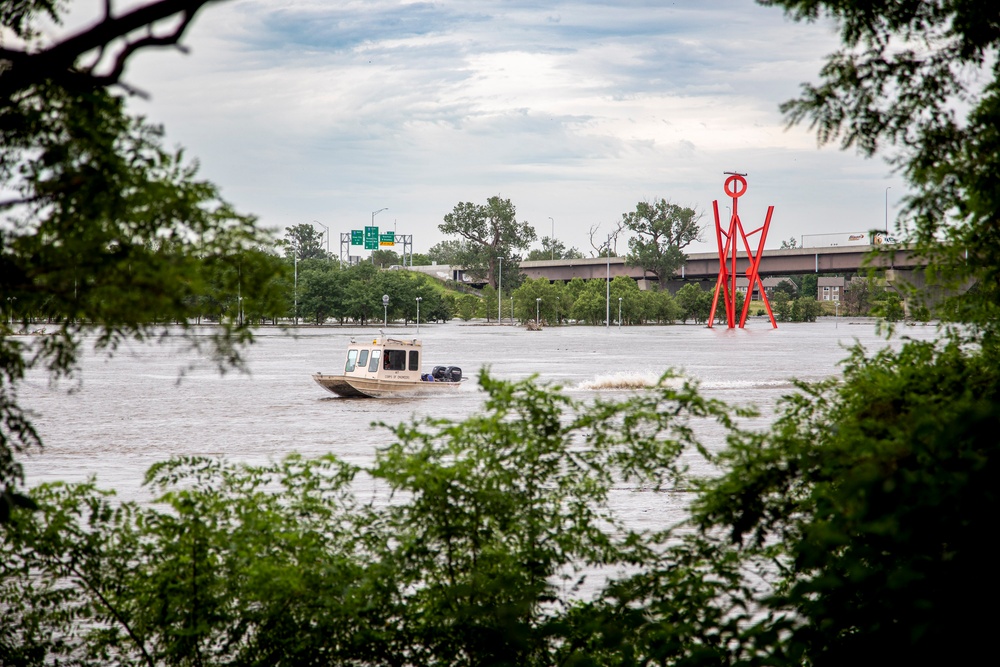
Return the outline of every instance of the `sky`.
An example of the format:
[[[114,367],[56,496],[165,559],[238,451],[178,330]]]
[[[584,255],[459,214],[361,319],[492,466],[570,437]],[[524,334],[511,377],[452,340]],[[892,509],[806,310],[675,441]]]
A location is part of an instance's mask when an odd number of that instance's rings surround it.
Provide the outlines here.
[[[330,230],[330,250],[338,255],[340,235],[371,224],[413,237],[414,251],[423,252],[446,238],[437,227],[459,202],[483,203],[494,194],[513,202],[520,220],[591,257],[591,229],[600,241],[640,201],[662,198],[704,212],[705,240],[690,251],[714,251],[713,199],[725,212],[724,171],[746,172],[749,189],[738,205],[747,232],[761,226],[768,205],[775,206],[767,247],[804,235],[870,230],[891,221],[907,189],[882,158],[867,159],[833,145],[820,148],[808,126],[787,127],[778,107],[808,81],[816,82],[825,57],[839,46],[832,23],[798,24],[749,0],[596,2],[531,0],[442,2],[283,0],[233,0],[203,9],[183,41],[190,51],[144,51],[131,60],[124,81],[149,93],[149,100],[133,99],[129,108],[165,126],[167,146],[180,146],[201,164],[201,175],[219,185],[225,198],[281,235],[286,227],[305,223]],[[75,5],[78,21],[87,5]]]

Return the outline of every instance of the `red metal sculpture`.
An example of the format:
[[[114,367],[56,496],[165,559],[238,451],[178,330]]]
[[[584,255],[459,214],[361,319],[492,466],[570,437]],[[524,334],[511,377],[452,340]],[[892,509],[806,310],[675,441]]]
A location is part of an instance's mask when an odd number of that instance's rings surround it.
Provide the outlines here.
[[[755,286],[759,286],[759,292],[773,327],[777,327],[763,284],[758,274],[758,270],[774,207],[769,205],[764,223],[761,227],[749,233],[745,233],[738,213],[738,199],[746,193],[747,187],[746,174],[731,172],[724,172],[729,175],[724,184],[724,192],[732,198],[732,209],[728,229],[724,231],[721,224],[717,199],[713,203],[720,263],[720,268],[707,327],[712,327],[720,294],[724,297],[728,327],[736,327],[737,261],[738,244],[741,239],[749,264],[745,274],[748,280],[747,292],[738,322],[740,328],[744,327],[751,299]],[[756,254],[750,247],[749,238],[760,232]]]

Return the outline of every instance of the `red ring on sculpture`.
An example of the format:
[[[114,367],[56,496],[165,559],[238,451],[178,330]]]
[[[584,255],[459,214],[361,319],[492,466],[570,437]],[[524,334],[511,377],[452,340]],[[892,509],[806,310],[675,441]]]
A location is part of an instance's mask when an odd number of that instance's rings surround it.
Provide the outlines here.
[[[747,191],[747,181],[742,175],[731,175],[726,180],[724,186],[724,190],[727,195],[734,198],[741,197]],[[734,181],[742,185],[742,189],[731,189],[731,185]]]

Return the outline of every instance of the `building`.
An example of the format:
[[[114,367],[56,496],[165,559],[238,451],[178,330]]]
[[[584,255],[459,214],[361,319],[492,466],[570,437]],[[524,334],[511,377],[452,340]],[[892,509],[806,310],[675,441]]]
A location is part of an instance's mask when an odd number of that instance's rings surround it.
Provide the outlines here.
[[[842,300],[846,285],[846,279],[843,277],[822,277],[817,278],[817,293],[816,297],[818,301],[826,301],[839,302]]]
[[[794,282],[786,277],[779,276],[777,277],[766,277],[762,279],[763,285],[769,301],[772,299],[774,291],[778,284],[786,280],[794,286]],[[749,280],[746,277],[738,276],[736,290],[745,295],[748,289]],[[759,285],[755,285],[754,293],[751,297],[751,301],[760,301]]]

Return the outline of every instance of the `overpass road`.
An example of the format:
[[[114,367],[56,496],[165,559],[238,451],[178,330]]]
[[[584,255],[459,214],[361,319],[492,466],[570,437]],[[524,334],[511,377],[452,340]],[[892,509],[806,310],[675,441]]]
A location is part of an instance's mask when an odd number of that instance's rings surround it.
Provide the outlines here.
[[[921,266],[911,251],[901,246],[892,257],[871,255],[872,245],[803,248],[772,250],[764,250],[759,269],[761,278],[815,273],[851,274],[866,269],[870,266],[908,270]],[[567,260],[523,261],[520,266],[521,272],[531,279],[545,278],[551,281],[568,281],[576,277],[587,279],[605,279],[610,269],[611,277],[626,276],[639,280],[645,277],[642,269],[626,265],[623,257],[599,258]],[[689,254],[686,264],[674,279],[691,281],[715,281],[719,272],[719,255],[713,252]],[[749,261],[744,251],[737,255],[737,272],[743,276],[749,267]]]

